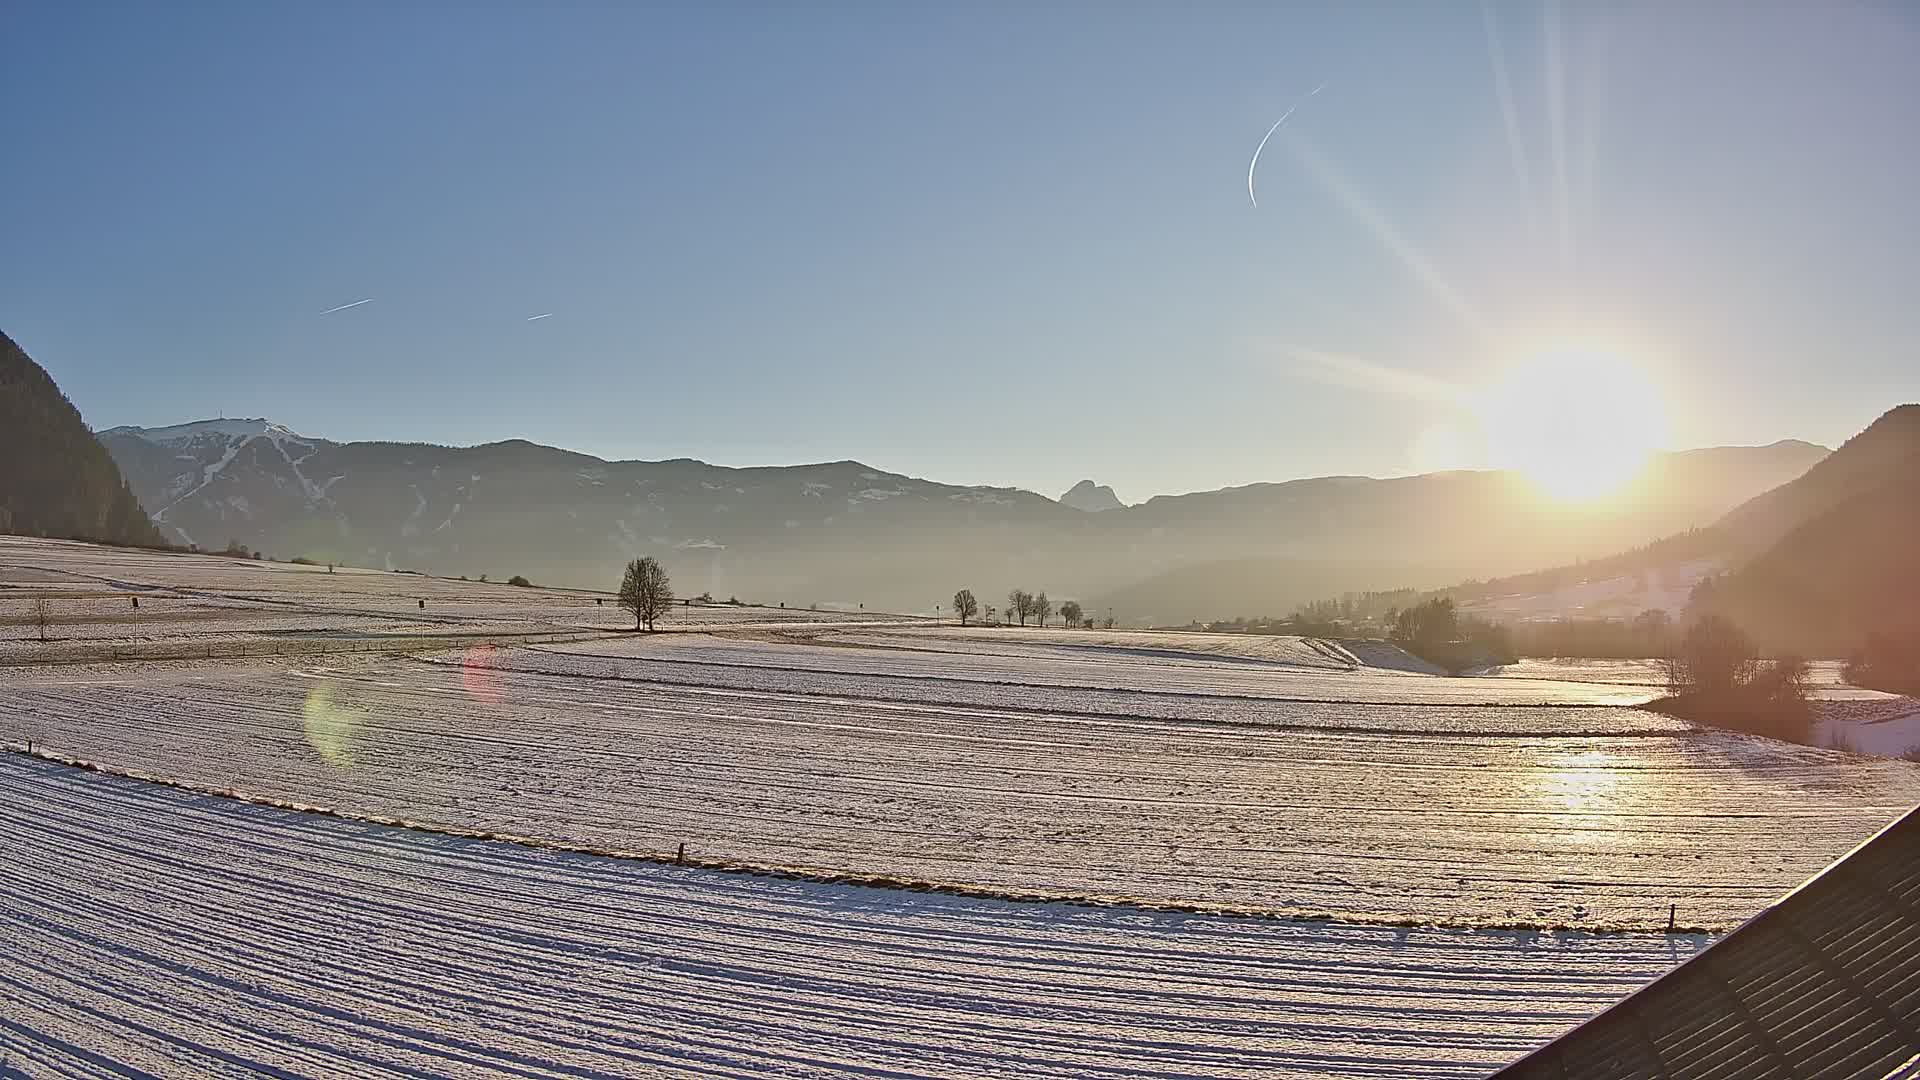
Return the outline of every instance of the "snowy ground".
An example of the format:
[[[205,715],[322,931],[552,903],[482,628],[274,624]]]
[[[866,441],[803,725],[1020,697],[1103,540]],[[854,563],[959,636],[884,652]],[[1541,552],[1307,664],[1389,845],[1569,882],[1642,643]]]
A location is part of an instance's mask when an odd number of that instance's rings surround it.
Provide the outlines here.
[[[137,655],[139,646],[190,641],[235,645],[289,641],[471,634],[523,635],[626,630],[633,621],[607,594],[431,578],[418,575],[342,567],[330,574],[326,567],[106,548],[71,542],[0,536],[0,663],[86,657],[121,644]],[[838,627],[902,627],[925,621],[908,617],[724,605],[675,605],[661,625],[668,629],[769,630],[822,630]],[[50,615],[46,645],[34,615],[34,599],[45,598]]]
[[[242,804],[0,754],[0,1066],[13,1075],[599,1076],[1158,1077],[1474,1077],[1591,1014],[1699,949],[1701,937],[1408,930],[973,900],[661,867],[420,833]]]
[[[627,1075],[1474,1076],[1596,1010],[1700,947],[1702,937],[1588,932],[1665,926],[1728,929],[1920,800],[1920,765],[1712,732],[1637,707],[1661,691],[1647,663],[1531,661],[1484,679],[1398,671],[1392,653],[1289,638],[944,627],[897,617],[727,607],[676,609],[671,636],[601,635],[625,615],[584,593],[0,539],[0,742],[199,789],[198,794],[0,753],[0,1073]],[[433,641],[432,634],[498,634],[502,644],[401,655],[82,663],[96,642]],[[805,880],[693,870],[382,827],[370,817],[624,853],[787,871]],[[1889,725],[1911,701],[1841,686],[1830,664],[1816,671],[1823,715]],[[51,647],[26,620],[35,590],[62,604]],[[245,805],[207,791],[335,809],[334,817]]]
[[[1134,649],[1019,647],[1017,639],[987,640],[979,652],[949,644],[941,648],[873,647],[894,635],[825,633],[814,639],[827,645],[852,644],[864,647],[842,648],[699,634],[646,638],[599,639],[549,647],[547,654],[581,657],[574,669],[589,670],[588,660],[605,661],[599,667],[615,674],[632,665],[692,664],[759,668],[797,674],[948,681],[970,684],[977,698],[985,686],[1042,687],[1095,694],[1118,690],[1141,694],[1282,702],[1332,702],[1395,705],[1638,705],[1657,695],[1650,688],[1544,679],[1415,677],[1396,670],[1251,662],[1198,656],[1143,655]]]
[[[1625,708],[1323,704],[1109,693],[1110,715],[1068,710],[1092,696],[1080,691],[935,683],[968,703],[929,701],[920,678],[803,676],[779,669],[615,661],[503,648],[430,662],[400,658],[286,666],[182,665],[17,669],[0,678],[0,738],[166,778],[388,817],[656,853],[684,843],[702,858],[989,887],[1003,892],[1101,896],[1369,920],[1584,927],[1659,927],[1675,903],[1684,924],[1724,929],[1818,869],[1920,798],[1920,766],[1689,729],[1663,716]],[[1151,706],[1167,702],[1209,719],[1153,718]]]

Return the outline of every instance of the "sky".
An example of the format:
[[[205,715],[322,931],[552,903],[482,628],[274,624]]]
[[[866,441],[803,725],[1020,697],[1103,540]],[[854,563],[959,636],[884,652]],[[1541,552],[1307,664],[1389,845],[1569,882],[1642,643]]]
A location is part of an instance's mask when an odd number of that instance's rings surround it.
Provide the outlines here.
[[[1667,445],[1759,444],[1791,436],[1834,445],[1920,390],[1912,295],[1920,256],[1920,9],[1896,4],[1635,3],[1173,4],[53,3],[0,4],[0,37],[20,44],[0,67],[0,326],[48,369],[95,427],[262,415],[316,437],[470,444],[517,437],[610,457],[769,465],[848,458],[931,479],[1060,492],[1084,477],[1113,486],[1123,499],[1322,474],[1393,475],[1437,465],[1432,437],[1460,407],[1450,388],[1486,385],[1536,355],[1578,345],[1620,360],[1657,390]],[[1569,387],[1542,415],[1589,413],[1635,399]],[[1294,108],[1261,155],[1250,200],[1248,161],[1271,124]]]

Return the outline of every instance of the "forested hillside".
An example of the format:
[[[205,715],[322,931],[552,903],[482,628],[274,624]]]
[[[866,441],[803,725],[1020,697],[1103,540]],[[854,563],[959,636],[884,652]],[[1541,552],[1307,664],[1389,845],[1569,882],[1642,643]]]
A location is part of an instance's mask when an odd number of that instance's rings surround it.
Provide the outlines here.
[[[159,545],[162,539],[129,489],[115,463],[50,376],[8,336],[0,332],[0,532],[148,545]]]
[[[1779,540],[1714,586],[1710,604],[1775,649],[1792,649],[1817,655],[1841,655],[1860,648],[1872,634],[1910,640],[1920,628],[1920,405],[1904,405],[1889,412],[1802,478],[1735,511],[1722,526],[1761,532],[1786,527]]]

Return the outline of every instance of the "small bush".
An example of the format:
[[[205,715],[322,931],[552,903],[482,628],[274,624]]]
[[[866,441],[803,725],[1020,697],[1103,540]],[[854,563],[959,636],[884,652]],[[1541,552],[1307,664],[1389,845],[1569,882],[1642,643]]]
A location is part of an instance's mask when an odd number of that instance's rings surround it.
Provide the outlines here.
[[[532,583],[524,575],[514,575],[507,582],[510,586],[525,587],[531,587]]]
[[[316,560],[303,556],[294,556],[289,562],[294,565],[313,566],[320,565]]]

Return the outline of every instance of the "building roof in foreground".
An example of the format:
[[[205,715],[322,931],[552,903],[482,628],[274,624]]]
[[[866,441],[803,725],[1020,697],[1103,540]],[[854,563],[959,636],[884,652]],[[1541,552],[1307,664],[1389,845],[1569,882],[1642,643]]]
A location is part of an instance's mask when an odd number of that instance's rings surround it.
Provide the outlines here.
[[[1920,1080],[1920,807],[1916,807],[1805,884],[1671,972],[1611,1008],[1495,1074],[1496,1080],[1795,1080],[1814,1077]]]

